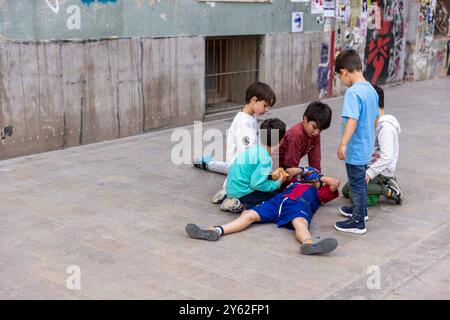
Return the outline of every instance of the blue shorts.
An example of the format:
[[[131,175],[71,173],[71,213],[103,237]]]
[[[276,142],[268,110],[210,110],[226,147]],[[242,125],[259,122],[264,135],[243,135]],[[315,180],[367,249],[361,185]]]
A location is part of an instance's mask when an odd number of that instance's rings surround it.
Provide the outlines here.
[[[280,227],[285,227],[290,229],[294,229],[292,222],[295,218],[304,218],[310,225],[313,214],[310,214],[303,203],[299,201],[294,200],[284,197],[281,193],[271,199],[251,209],[257,212],[260,217],[261,221],[258,223],[269,223],[271,222],[276,224]]]

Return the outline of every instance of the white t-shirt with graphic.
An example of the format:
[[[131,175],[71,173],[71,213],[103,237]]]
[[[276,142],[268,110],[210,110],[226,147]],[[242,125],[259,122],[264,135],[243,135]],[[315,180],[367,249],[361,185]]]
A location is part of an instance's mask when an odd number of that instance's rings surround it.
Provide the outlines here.
[[[227,132],[226,153],[226,161],[230,166],[233,161],[237,155],[244,151],[248,148],[257,144],[259,140],[259,131],[257,122],[256,117],[248,114],[244,112],[240,111],[236,115],[232,122],[230,127]]]

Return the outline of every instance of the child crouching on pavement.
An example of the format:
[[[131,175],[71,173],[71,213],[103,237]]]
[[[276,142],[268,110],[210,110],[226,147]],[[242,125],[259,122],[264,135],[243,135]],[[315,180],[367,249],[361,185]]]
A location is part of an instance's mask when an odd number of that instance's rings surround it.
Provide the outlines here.
[[[339,196],[338,189],[340,183],[339,180],[329,177],[323,176],[317,172],[313,172],[300,181],[297,181],[288,186],[285,191],[276,195],[271,199],[257,206],[250,210],[243,211],[240,217],[222,226],[215,226],[203,229],[195,224],[187,224],[185,228],[188,235],[192,238],[213,241],[218,240],[221,236],[242,231],[254,223],[275,223],[280,227],[284,227],[295,231],[296,238],[301,243],[300,252],[305,255],[328,253],[336,249],[338,244],[336,239],[332,238],[328,238],[312,237],[308,229],[314,214],[321,204],[331,201]]]
[[[236,157],[229,168],[226,184],[226,191],[227,197],[221,204],[220,209],[224,211],[229,211],[239,213],[246,209],[249,209],[263,202],[272,198],[285,180],[282,176],[277,180],[272,180],[268,178],[272,168],[272,162],[271,153],[278,147],[286,132],[286,127],[285,123],[277,118],[273,118],[263,121],[260,127],[260,142],[254,146],[247,149]]]

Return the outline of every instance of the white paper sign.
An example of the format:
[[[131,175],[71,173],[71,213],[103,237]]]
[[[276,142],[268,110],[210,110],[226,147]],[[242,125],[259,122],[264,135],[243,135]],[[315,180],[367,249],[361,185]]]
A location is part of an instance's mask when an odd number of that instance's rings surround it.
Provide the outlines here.
[[[293,12],[292,15],[292,32],[303,32],[303,12]]]
[[[324,18],[325,17],[335,17],[335,0],[324,0],[323,7]]]
[[[323,14],[324,10],[323,3],[324,0],[311,0],[311,14]]]

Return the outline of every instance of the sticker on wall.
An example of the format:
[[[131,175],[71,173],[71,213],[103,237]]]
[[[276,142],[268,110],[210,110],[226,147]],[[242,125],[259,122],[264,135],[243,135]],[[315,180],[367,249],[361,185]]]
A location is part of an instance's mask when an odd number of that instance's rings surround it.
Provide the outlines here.
[[[323,15],[318,15],[316,18],[316,24],[324,24],[325,19]]]
[[[303,12],[293,12],[292,15],[292,32],[303,32]]]
[[[323,5],[323,9],[324,17],[331,17],[331,18],[335,17],[335,0],[324,0]]]
[[[323,4],[323,0],[311,0],[311,14],[323,14],[324,10]]]

